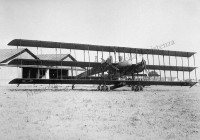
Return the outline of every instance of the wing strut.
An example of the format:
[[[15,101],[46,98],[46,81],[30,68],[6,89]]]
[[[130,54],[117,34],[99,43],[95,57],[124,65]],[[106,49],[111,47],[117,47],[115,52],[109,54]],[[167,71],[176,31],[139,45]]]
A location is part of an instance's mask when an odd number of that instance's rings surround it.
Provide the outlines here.
[[[165,67],[164,53],[164,50],[163,52],[163,63]],[[164,72],[165,82],[166,80],[166,72],[164,68]]]
[[[89,49],[89,45],[88,47],[88,52],[89,64],[89,69],[90,67],[90,56]],[[89,70],[89,75],[91,75],[91,70]]]
[[[99,55],[98,54],[99,54],[97,49],[97,60],[96,61],[98,64]],[[98,72],[98,77],[100,77],[99,74]]]
[[[143,51],[142,53],[142,61],[143,59]],[[146,62],[145,64],[145,70],[146,68]],[[143,69],[143,74],[144,75],[144,70]],[[143,81],[144,79],[144,77],[145,76],[143,76]]]
[[[137,63],[137,50],[135,48],[136,52],[136,65]],[[137,74],[137,81],[138,79],[138,72]]]
[[[196,68],[195,69],[195,78],[197,82],[197,79]],[[195,65],[195,56],[193,54],[194,63],[194,67]]]
[[[84,63],[85,61],[85,49],[84,51]],[[88,71],[88,67],[86,67],[87,72]],[[86,80],[86,75],[85,78]]]
[[[154,81],[155,79],[155,67],[154,58],[154,54],[152,54],[153,60],[154,72]]]
[[[62,66],[62,60],[61,62],[61,81],[63,78],[63,74],[62,69],[63,71]],[[61,57],[61,44],[59,44],[60,46],[60,59]]]
[[[189,57],[186,58],[188,59],[188,68],[189,66]],[[189,80],[190,78],[190,70],[189,72]],[[187,55],[188,56],[188,52],[187,51]]]
[[[170,69],[170,79],[172,82],[172,74]],[[170,63],[171,59],[170,61],[170,55],[169,55],[169,66],[171,66],[171,61]],[[169,54],[169,50],[168,53]]]
[[[183,62],[183,57],[181,57],[182,63],[183,75],[183,82],[185,80],[184,75]]]
[[[176,63],[177,75],[177,80],[179,80],[178,72],[177,65],[177,60],[176,51],[175,54]]]
[[[71,74],[73,78],[73,67],[71,65]],[[71,53],[71,48],[70,50],[70,55]]]
[[[160,58],[158,54],[159,67],[160,65]],[[159,70],[160,76],[160,82],[161,80],[161,70]]]
[[[149,66],[149,58],[147,53],[147,60]],[[148,80],[150,80],[150,76],[149,75]],[[149,74],[149,70],[148,68],[148,72]]]

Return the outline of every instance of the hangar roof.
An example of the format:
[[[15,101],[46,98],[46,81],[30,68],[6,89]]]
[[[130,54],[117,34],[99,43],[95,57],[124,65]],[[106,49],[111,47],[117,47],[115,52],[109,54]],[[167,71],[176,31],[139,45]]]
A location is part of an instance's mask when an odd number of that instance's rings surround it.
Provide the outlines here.
[[[24,58],[25,60],[27,56],[27,59],[29,59],[31,58],[29,57],[37,59],[39,58],[36,56],[31,52],[27,49],[1,49],[0,52],[0,63],[5,63],[11,60],[12,59],[19,57],[20,55],[22,56],[23,55],[23,60]],[[22,54],[26,54],[25,53],[27,54],[28,52],[28,55],[24,55]]]
[[[7,63],[9,61],[18,57],[19,58],[21,58],[20,55],[26,52],[27,53],[29,54],[25,56],[23,54],[23,59],[30,59],[30,57],[35,59],[46,60],[50,60],[67,61],[76,61],[76,59],[69,54],[47,54],[35,55],[30,51],[28,49],[24,48],[25,49],[0,49],[0,63]]]
[[[63,61],[67,60],[68,61],[76,61],[76,59],[69,54],[43,54],[41,55],[37,55],[37,57],[41,60],[52,60]],[[69,57],[70,59],[71,60],[68,59]]]

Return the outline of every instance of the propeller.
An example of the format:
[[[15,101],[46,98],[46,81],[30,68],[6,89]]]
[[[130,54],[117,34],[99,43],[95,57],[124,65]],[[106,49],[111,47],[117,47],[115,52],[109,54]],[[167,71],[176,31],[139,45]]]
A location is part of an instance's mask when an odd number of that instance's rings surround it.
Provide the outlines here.
[[[102,63],[106,63],[107,65],[112,67],[114,69],[118,71],[120,70],[116,67],[117,66],[112,65],[112,63],[107,60],[104,60],[102,57],[101,60],[102,58]]]

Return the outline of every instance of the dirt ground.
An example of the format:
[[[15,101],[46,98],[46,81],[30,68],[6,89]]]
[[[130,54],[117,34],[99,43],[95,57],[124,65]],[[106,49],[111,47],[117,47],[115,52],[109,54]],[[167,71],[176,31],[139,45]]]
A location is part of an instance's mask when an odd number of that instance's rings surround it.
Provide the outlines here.
[[[128,140],[141,139],[148,140],[163,139],[200,140],[200,86],[194,86],[193,88],[183,87],[172,87],[156,86],[146,87],[143,92],[131,92],[129,87],[122,88],[116,91],[106,92],[95,91],[96,87],[75,87],[75,90],[72,90],[68,87],[26,86],[14,87],[0,87],[0,140],[14,140],[18,139],[27,140],[65,140],[113,140]]]

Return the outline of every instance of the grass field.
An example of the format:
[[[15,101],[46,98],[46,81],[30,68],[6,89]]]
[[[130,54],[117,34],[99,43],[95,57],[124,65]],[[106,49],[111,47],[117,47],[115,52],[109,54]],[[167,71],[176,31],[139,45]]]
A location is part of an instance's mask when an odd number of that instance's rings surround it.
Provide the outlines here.
[[[193,88],[183,87],[174,87],[156,86],[146,87],[143,92],[132,92],[128,86],[115,91],[105,92],[95,91],[96,87],[76,87],[75,90],[71,90],[70,87],[56,87],[34,86],[24,87],[26,86],[15,87],[0,87],[0,139],[5,140],[7,139],[12,140],[20,139],[25,140],[45,140],[49,139],[56,140],[62,139],[77,140],[92,140],[96,139],[111,140],[109,139],[118,140],[149,139],[155,140],[168,139],[183,139],[200,140],[200,86],[194,86]]]

